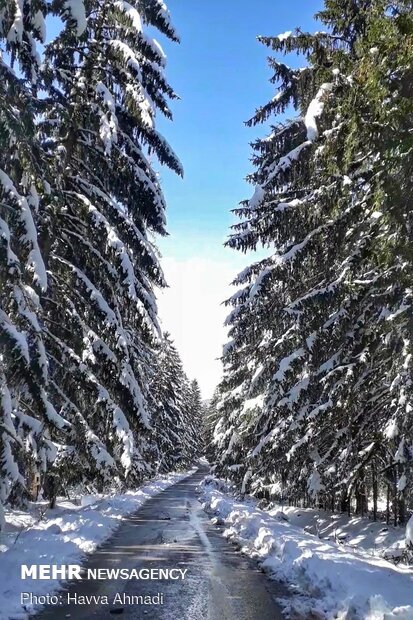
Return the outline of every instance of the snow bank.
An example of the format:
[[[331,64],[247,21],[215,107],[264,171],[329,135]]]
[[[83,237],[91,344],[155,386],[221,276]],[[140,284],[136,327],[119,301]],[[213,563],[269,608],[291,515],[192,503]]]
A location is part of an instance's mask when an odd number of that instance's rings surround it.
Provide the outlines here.
[[[354,516],[349,517],[346,513],[336,513],[326,510],[311,508],[287,507],[283,508],[284,513],[288,518],[289,523],[313,534],[317,534],[322,539],[335,541],[339,540],[343,544],[351,548],[363,551],[371,555],[399,561],[403,559],[401,556],[406,550],[405,531],[403,526],[386,525],[385,521],[372,521],[366,517]],[[279,505],[269,511],[270,515],[274,516],[281,508]],[[385,501],[381,506],[385,511]]]
[[[294,612],[294,617],[317,617],[325,619],[340,618],[350,618],[354,620],[389,620],[393,618],[400,620],[413,620],[413,570],[405,566],[395,566],[383,559],[360,550],[356,550],[313,535],[290,523],[287,515],[280,511],[271,514],[258,509],[254,500],[241,501],[217,489],[216,485],[206,484],[203,489],[204,508],[227,526],[223,536],[240,544],[244,553],[259,560],[262,568],[273,578],[287,583],[292,586],[295,594],[291,599],[281,601],[288,612]]]
[[[94,551],[120,524],[123,517],[138,510],[147,500],[172,485],[185,478],[196,470],[190,472],[169,474],[149,482],[136,491],[130,491],[122,495],[104,496],[89,496],[80,499],[79,506],[67,501],[59,502],[56,509],[48,510],[40,522],[35,512],[41,510],[41,504],[34,504],[32,513],[15,511],[6,512],[6,532],[0,535],[0,620],[25,620],[28,616],[20,605],[20,596],[22,589],[20,574],[22,564],[81,564],[86,554]],[[37,596],[50,594],[61,586],[58,580],[30,581],[30,591]]]

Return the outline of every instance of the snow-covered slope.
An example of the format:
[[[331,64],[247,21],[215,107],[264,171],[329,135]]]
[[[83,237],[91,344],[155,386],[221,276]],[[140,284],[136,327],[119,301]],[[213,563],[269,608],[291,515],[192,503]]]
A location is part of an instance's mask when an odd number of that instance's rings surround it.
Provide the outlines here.
[[[340,543],[348,548],[363,550],[372,556],[377,556],[392,560],[396,562],[401,560],[406,548],[406,529],[401,526],[396,527],[381,521],[374,522],[366,517],[354,516],[350,517],[345,513],[332,513],[331,511],[308,508],[285,507],[277,506],[267,512],[275,518],[281,509],[288,519],[289,523],[317,536],[322,539]]]
[[[227,538],[240,544],[243,552],[259,560],[263,569],[273,578],[283,581],[292,586],[293,598],[282,601],[288,611],[301,618],[317,617],[321,619],[388,620],[395,618],[405,620],[413,620],[413,569],[400,564],[396,566],[377,555],[372,555],[372,550],[359,545],[357,549],[347,544],[340,544],[334,540],[334,530],[338,538],[338,529],[343,533],[347,528],[347,535],[355,546],[357,542],[353,535],[357,529],[356,521],[328,527],[321,522],[319,533],[323,532],[329,538],[321,538],[306,531],[297,525],[301,518],[304,525],[311,526],[308,512],[291,509],[286,513],[279,510],[268,512],[258,509],[255,500],[240,500],[220,490],[213,483],[203,486],[202,499],[205,509],[226,526],[224,534]],[[366,541],[370,544],[375,538],[366,534]]]

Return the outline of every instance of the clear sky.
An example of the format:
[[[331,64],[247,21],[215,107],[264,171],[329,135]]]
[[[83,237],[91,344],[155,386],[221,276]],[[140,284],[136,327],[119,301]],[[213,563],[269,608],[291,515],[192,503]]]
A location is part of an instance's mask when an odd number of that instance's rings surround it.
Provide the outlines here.
[[[183,181],[163,169],[161,175],[168,206],[168,228],[171,236],[159,243],[164,258],[163,265],[171,289],[159,294],[159,305],[164,327],[170,331],[182,356],[185,368],[190,377],[198,379],[205,399],[210,396],[221,375],[221,367],[218,361],[226,335],[222,327],[227,311],[220,303],[231,294],[229,283],[241,269],[254,259],[222,247],[233,218],[230,212],[243,198],[249,198],[253,191],[243,180],[251,170],[249,142],[263,132],[262,128],[247,129],[244,124],[258,106],[267,102],[276,93],[269,81],[271,73],[265,60],[270,51],[256,41],[257,35],[275,35],[299,27],[310,30],[322,29],[311,17],[323,6],[321,0],[167,0],[174,24],[182,39],[180,46],[160,40],[168,57],[167,77],[182,99],[173,104],[174,123],[159,120],[158,127],[170,142],[182,161],[186,176]],[[298,62],[296,57],[287,60],[292,65]]]

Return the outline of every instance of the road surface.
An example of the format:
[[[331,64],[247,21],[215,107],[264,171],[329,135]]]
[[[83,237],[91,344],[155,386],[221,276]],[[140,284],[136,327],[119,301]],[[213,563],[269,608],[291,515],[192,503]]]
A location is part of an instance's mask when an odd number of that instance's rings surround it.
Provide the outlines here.
[[[47,607],[36,616],[36,620],[106,620],[119,618],[126,620],[282,620],[283,614],[274,599],[287,594],[282,585],[270,581],[258,570],[254,562],[244,557],[228,542],[223,538],[221,530],[212,524],[198,502],[196,488],[206,472],[201,470],[146,502],[140,510],[122,522],[121,526],[107,542],[87,559],[86,568],[175,568],[187,569],[185,579],[156,581],[128,580],[79,581],[69,584],[61,594],[61,604]],[[151,597],[157,604],[144,604],[134,596]],[[126,603],[114,602],[116,594],[125,597]],[[84,605],[79,603],[85,597],[89,597]],[[107,597],[108,604],[102,604],[103,597]],[[138,604],[127,604],[131,600],[138,601]],[[157,593],[162,594],[162,599],[156,599]]]

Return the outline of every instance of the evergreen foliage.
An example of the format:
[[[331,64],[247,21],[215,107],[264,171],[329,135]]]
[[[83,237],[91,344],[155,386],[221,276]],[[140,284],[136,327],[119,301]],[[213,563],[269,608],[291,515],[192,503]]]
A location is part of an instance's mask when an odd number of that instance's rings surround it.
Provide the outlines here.
[[[5,57],[0,59],[0,386],[1,417],[0,426],[0,505],[15,491],[15,500],[25,495],[25,474],[35,467],[45,468],[54,456],[49,434],[54,428],[63,426],[64,422],[55,411],[48,394],[48,366],[42,326],[42,312],[39,296],[47,290],[46,270],[39,245],[37,228],[41,217],[40,201],[48,202],[47,190],[52,170],[50,160],[41,148],[36,136],[35,117],[37,110],[36,90],[39,67],[36,41],[44,41],[44,21],[46,8],[43,2],[16,1],[0,3],[0,37],[5,47]]]
[[[413,13],[411,2],[328,0],[318,16],[327,29],[313,35],[298,30],[275,37],[261,37],[261,42],[276,53],[300,53],[307,61],[305,68],[295,69],[271,57],[269,62],[278,91],[270,102],[258,109],[249,126],[271,121],[271,134],[253,143],[255,170],[248,179],[255,185],[254,196],[234,211],[241,220],[234,227],[227,245],[243,252],[262,246],[271,250],[268,257],[247,267],[233,282],[239,288],[227,303],[233,308],[228,318],[230,341],[224,349],[225,374],[220,389],[219,420],[215,429],[216,469],[237,481],[242,489],[267,498],[287,497],[292,501],[313,501],[349,509],[353,498],[357,512],[365,512],[369,497],[376,517],[378,492],[388,490],[395,522],[404,522],[406,501],[411,499],[413,450],[412,385],[412,201],[412,129]],[[286,120],[285,113],[296,112]]]
[[[5,52],[0,61],[0,378],[1,389],[0,504],[34,493],[33,481],[39,474],[44,492],[52,499],[62,486],[87,482],[101,489],[109,481],[129,487],[160,471],[187,466],[198,452],[192,416],[198,416],[197,406],[177,352],[168,336],[163,336],[159,324],[155,290],[166,286],[154,237],[166,234],[165,202],[155,165],[165,165],[181,176],[183,167],[156,126],[157,114],[172,118],[168,102],[177,97],[165,78],[166,59],[160,44],[147,34],[149,26],[175,42],[180,41],[162,0],[109,1],[105,0],[27,0],[0,1],[0,39]],[[53,42],[46,42],[45,19],[49,15],[64,22],[60,32]],[[43,58],[36,48],[36,41],[44,45]]]
[[[199,388],[196,381],[190,383],[183,369],[179,355],[171,339],[169,334],[165,334],[158,357],[158,369],[150,390],[153,397],[156,401],[155,406],[157,407],[156,422],[160,455],[160,470],[165,471],[173,469],[178,462],[189,465],[200,452],[202,446],[199,435],[199,424],[202,408]]]
[[[93,478],[99,472],[110,476],[114,465],[124,478],[138,478],[153,472],[149,462],[157,447],[153,443],[153,428],[148,402],[148,383],[155,363],[154,348],[160,333],[153,288],[164,285],[162,270],[150,234],[165,234],[165,201],[155,173],[148,159],[149,152],[178,172],[182,170],[173,152],[156,130],[155,117],[157,109],[170,116],[166,98],[175,96],[162,74],[165,61],[161,48],[144,33],[144,24],[158,26],[164,34],[174,37],[165,20],[160,20],[153,11],[154,3],[137,8],[127,3],[102,1],[85,8],[88,18],[84,22],[68,19],[60,35],[47,49],[45,79],[50,95],[46,114],[40,128],[45,146],[60,158],[62,170],[58,191],[61,207],[54,212],[52,231],[50,225],[45,234],[54,295],[47,298],[49,346],[55,360],[53,380],[57,386],[56,397],[69,416],[75,430],[74,438],[83,438],[81,447],[70,445],[61,457],[73,459],[73,452],[81,458],[90,457],[88,470]],[[63,314],[56,321],[56,307]]]

